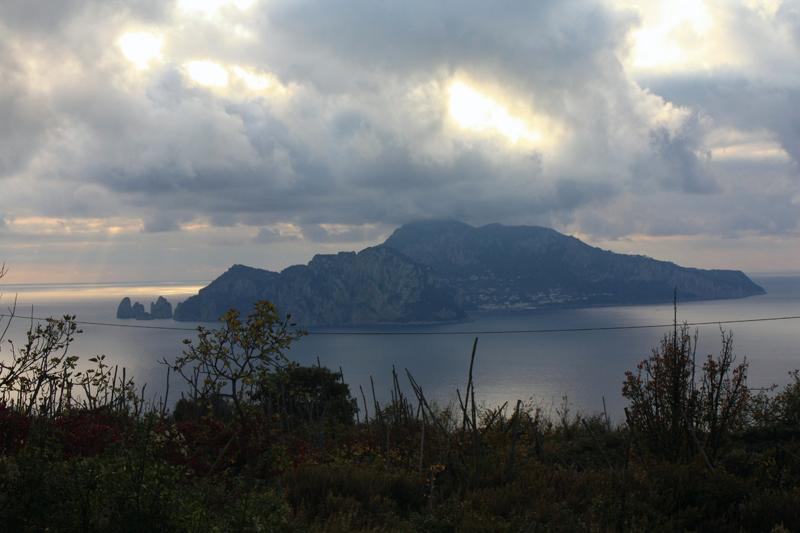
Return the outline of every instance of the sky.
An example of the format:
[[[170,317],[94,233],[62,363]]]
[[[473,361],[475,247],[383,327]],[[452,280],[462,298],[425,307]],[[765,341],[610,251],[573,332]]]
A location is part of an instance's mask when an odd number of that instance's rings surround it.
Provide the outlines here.
[[[134,280],[211,280],[235,262],[273,269],[307,261],[316,253],[356,250],[381,242],[399,225],[422,218],[454,218],[478,225],[489,223],[545,225],[612,251],[643,254],[689,266],[740,269],[750,272],[800,272],[800,0],[607,0],[400,0],[1,0],[0,5],[0,259],[10,270],[3,282],[84,282]]]

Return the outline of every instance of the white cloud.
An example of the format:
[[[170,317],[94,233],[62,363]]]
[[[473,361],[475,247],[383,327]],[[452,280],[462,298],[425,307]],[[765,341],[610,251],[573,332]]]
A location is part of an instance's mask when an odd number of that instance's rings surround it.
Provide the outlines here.
[[[104,245],[119,254],[139,238],[147,254],[157,254],[154,242],[192,235],[180,248],[187,257],[198,257],[202,239],[242,252],[255,241],[279,247],[287,258],[299,258],[316,250],[373,243],[397,224],[421,217],[455,217],[474,222],[539,223],[600,239],[681,235],[789,235],[799,231],[795,199],[800,155],[796,102],[799,93],[797,24],[789,3],[707,0],[676,8],[674,3],[609,4],[592,0],[509,1],[502,9],[482,1],[377,3],[367,0],[351,0],[346,8],[318,0],[139,2],[59,2],[56,17],[14,2],[0,8],[0,186],[0,210],[10,219],[99,220]],[[57,237],[33,226],[24,232],[10,224],[6,231],[33,240],[33,233]],[[0,246],[9,261],[19,253]]]

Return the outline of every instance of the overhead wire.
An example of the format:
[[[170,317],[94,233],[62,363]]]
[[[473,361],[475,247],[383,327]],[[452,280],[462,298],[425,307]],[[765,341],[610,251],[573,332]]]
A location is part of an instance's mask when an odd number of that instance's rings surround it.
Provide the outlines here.
[[[309,330],[305,332],[311,336],[427,336],[480,335],[504,335],[570,333],[634,330],[643,329],[669,328],[675,325],[670,323],[598,326],[562,328],[506,329],[494,330],[490,329],[474,330],[434,330],[436,331],[402,329],[398,330]],[[800,319],[800,315],[789,315],[785,316],[761,317],[742,319],[713,320],[679,323],[689,326],[707,326],[794,320]],[[94,326],[172,331],[196,332],[198,327],[186,327],[139,324],[127,324],[91,321],[81,321],[75,320],[76,324],[84,326]],[[53,318],[29,316],[12,313],[0,313],[0,318],[12,318],[39,321],[47,321]]]

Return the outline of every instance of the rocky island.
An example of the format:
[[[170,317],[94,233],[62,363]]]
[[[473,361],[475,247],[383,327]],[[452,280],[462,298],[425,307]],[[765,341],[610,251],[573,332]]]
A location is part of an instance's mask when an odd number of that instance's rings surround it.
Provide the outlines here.
[[[448,220],[416,222],[399,227],[383,244],[355,252],[316,256],[306,265],[291,266],[279,273],[237,264],[175,309],[174,319],[186,321],[214,321],[231,307],[247,313],[257,299],[269,299],[303,326],[330,326],[362,324],[439,322],[465,319],[469,311],[531,309],[556,306],[587,306],[669,302],[676,287],[682,301],[747,297],[765,292],[741,271],[689,268],[639,255],[625,255],[603,250],[546,227],[490,225],[475,227],[462,222]]]
[[[175,320],[214,321],[230,308],[248,311],[256,300],[266,299],[276,304],[280,310],[290,313],[300,325],[333,325],[387,323],[434,322],[463,319],[467,315],[455,301],[451,290],[427,267],[413,261],[394,249],[378,245],[358,252],[344,252],[332,255],[317,255],[306,265],[293,266],[277,273],[236,264],[196,295],[177,305]]]
[[[117,319],[132,319],[141,320],[164,319],[169,319],[173,318],[173,308],[171,303],[163,296],[159,296],[156,302],[150,302],[150,312],[146,311],[144,305],[139,302],[131,303],[131,299],[127,297],[123,298],[118,307],[116,315]]]
[[[428,221],[408,224],[397,229],[382,245],[397,250],[416,262],[428,266],[445,280],[454,293],[457,302],[467,310],[530,309],[546,306],[578,306],[644,304],[671,301],[676,287],[682,301],[738,298],[765,293],[741,271],[689,268],[639,255],[620,254],[595,247],[546,227],[490,225],[475,227],[458,221]]]

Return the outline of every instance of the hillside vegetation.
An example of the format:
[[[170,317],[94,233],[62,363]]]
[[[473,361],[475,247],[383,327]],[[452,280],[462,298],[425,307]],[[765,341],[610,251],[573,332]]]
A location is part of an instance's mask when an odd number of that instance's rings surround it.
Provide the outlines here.
[[[87,370],[68,348],[80,330],[71,316],[32,326],[26,338],[5,344],[0,367],[0,523],[5,531],[515,531],[781,531],[800,530],[800,378],[796,372],[786,389],[753,394],[747,387],[747,362],[735,360],[731,335],[722,333],[720,354],[696,358],[693,333],[676,325],[639,366],[621,377],[628,404],[625,423],[613,426],[599,407],[598,414],[571,413],[567,401],[551,418],[529,402],[484,407],[477,397],[471,371],[477,351],[465,355],[465,386],[454,392],[454,404],[444,407],[431,404],[411,373],[392,370],[391,401],[383,406],[371,391],[355,396],[338,372],[290,363],[285,352],[303,335],[268,302],[260,302],[248,318],[229,311],[216,329],[200,329],[197,340],[186,341],[180,356],[164,363],[174,388],[179,381],[186,392],[173,407],[168,396],[153,403],[143,387],[103,357],[90,358]]]

